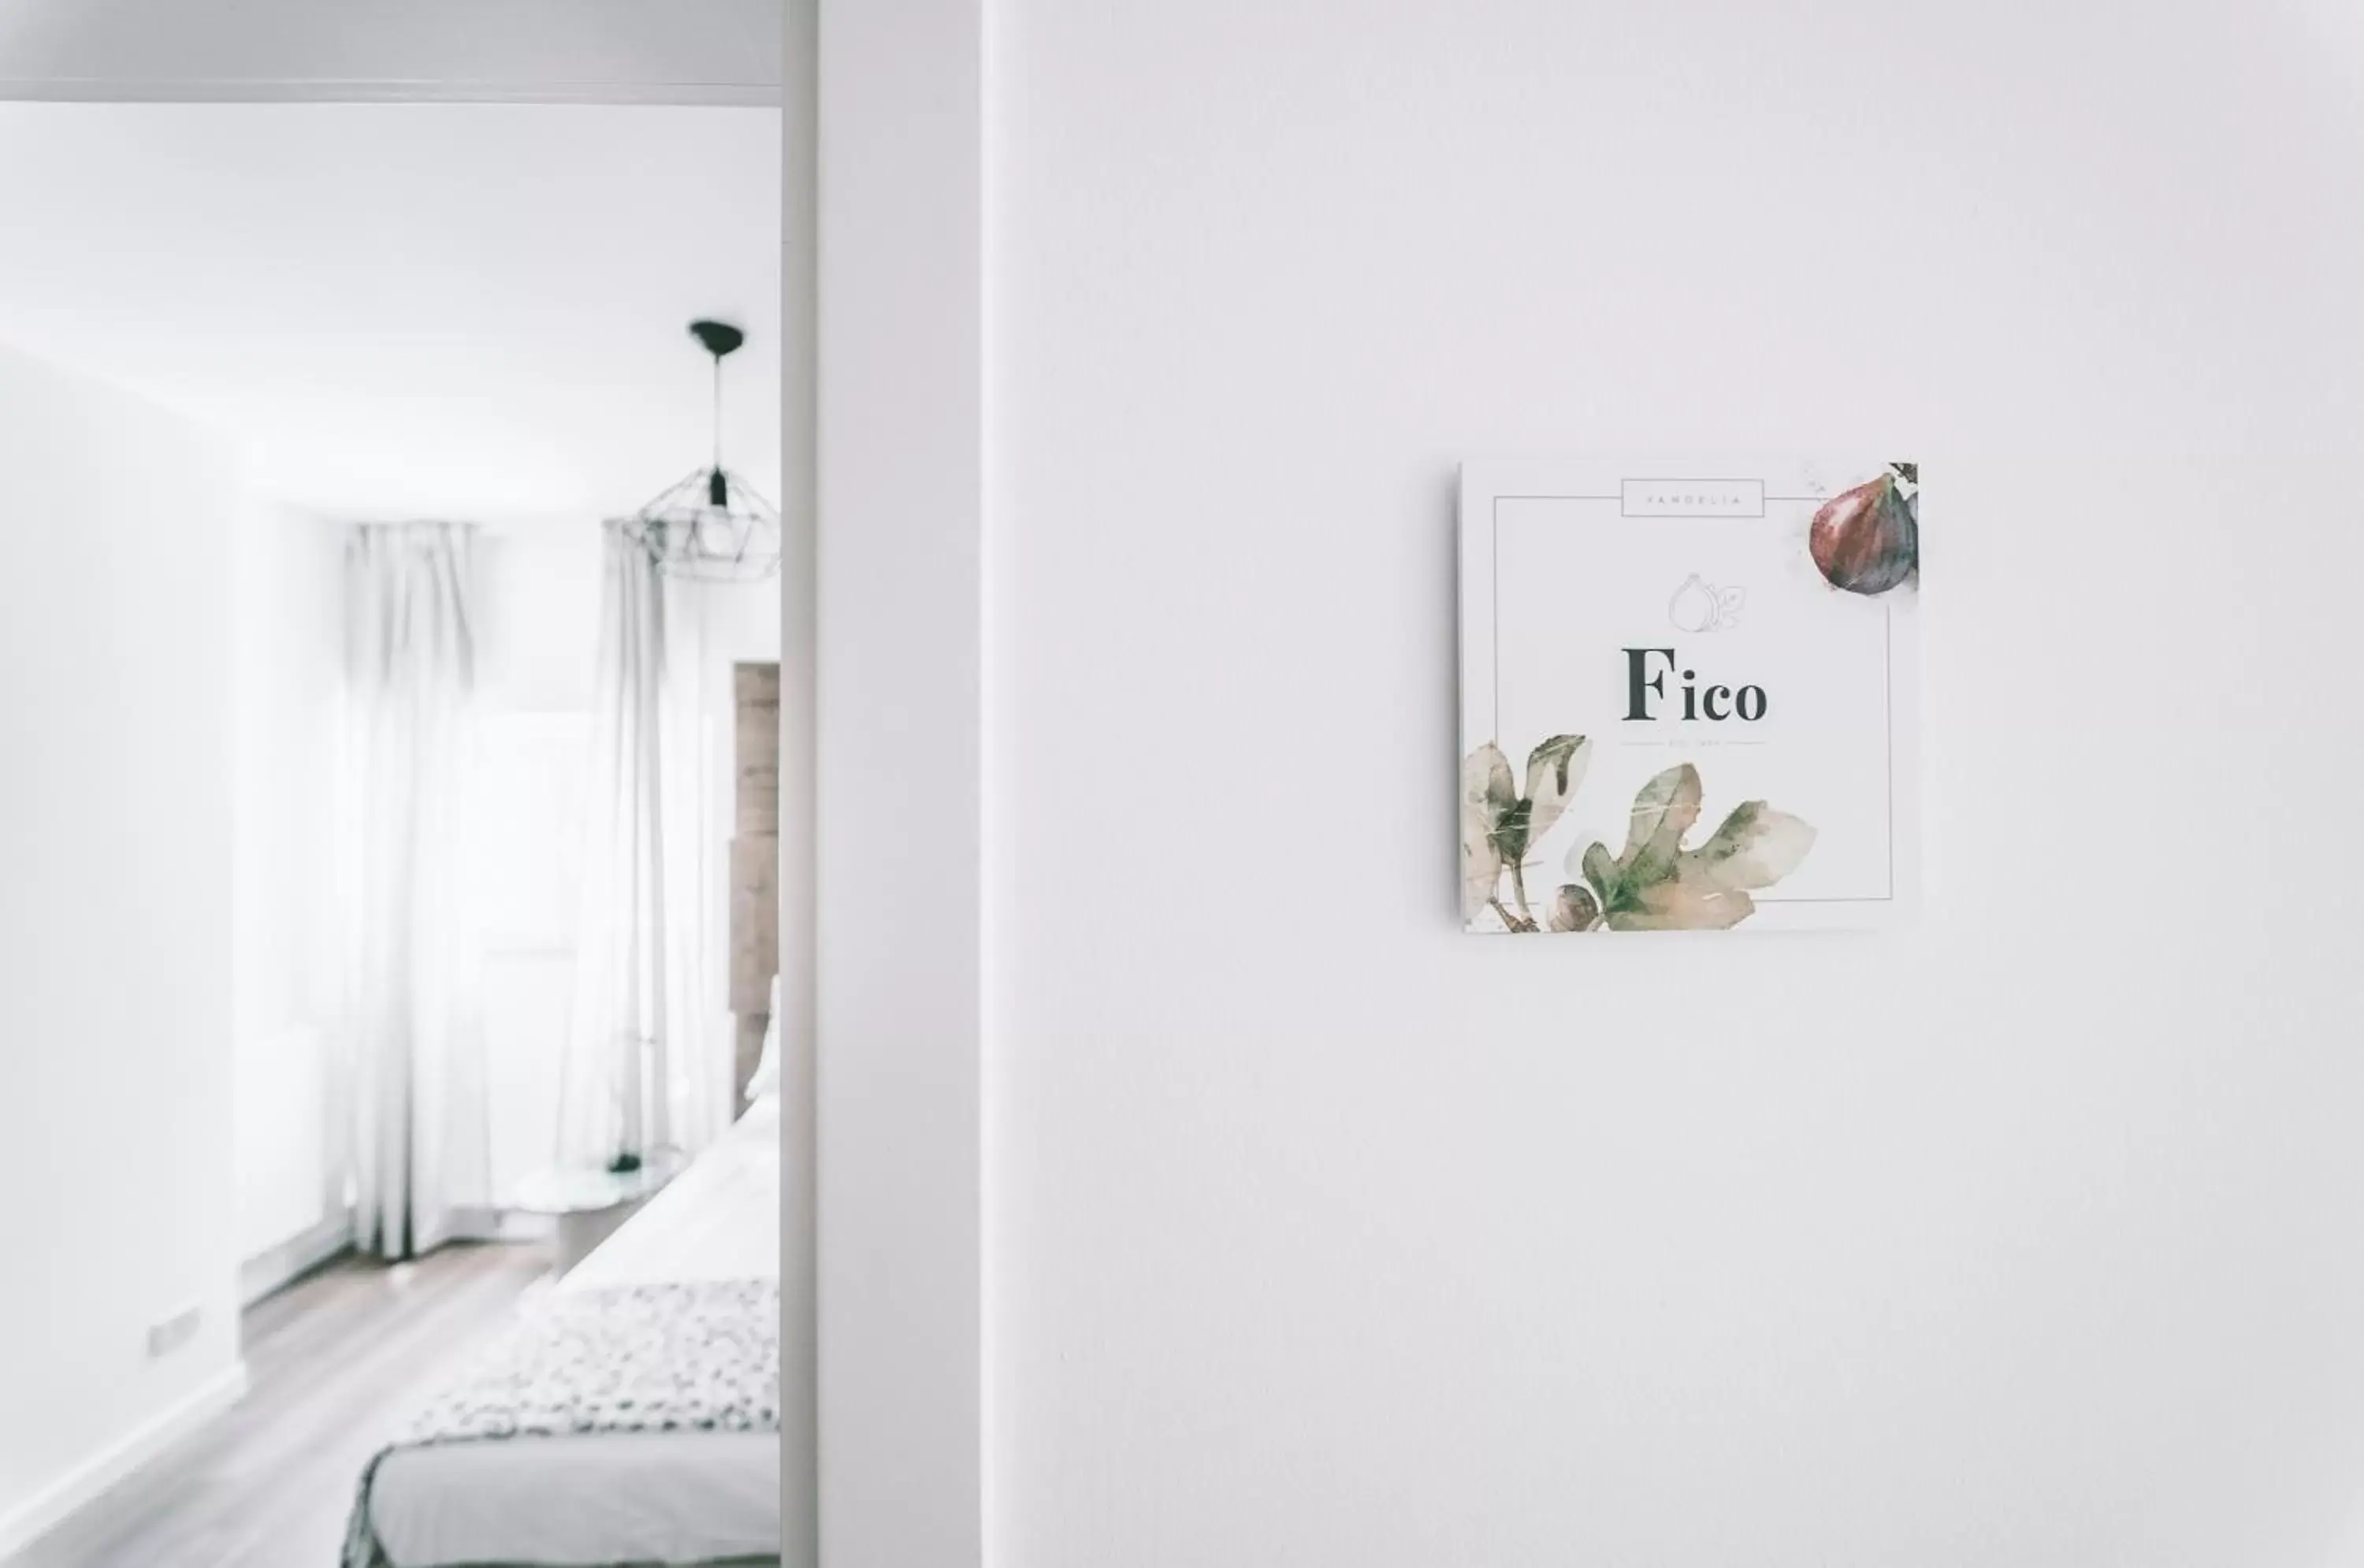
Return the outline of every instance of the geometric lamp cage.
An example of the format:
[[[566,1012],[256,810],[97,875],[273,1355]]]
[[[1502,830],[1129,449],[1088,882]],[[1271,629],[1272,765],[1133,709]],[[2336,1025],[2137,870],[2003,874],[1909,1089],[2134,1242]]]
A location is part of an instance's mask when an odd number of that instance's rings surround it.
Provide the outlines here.
[[[768,578],[777,571],[782,551],[778,511],[751,485],[721,465],[720,446],[722,360],[743,343],[743,332],[728,324],[700,319],[688,328],[714,358],[714,461],[676,483],[620,524],[628,537],[639,539],[661,571],[678,577],[715,582],[750,582]]]

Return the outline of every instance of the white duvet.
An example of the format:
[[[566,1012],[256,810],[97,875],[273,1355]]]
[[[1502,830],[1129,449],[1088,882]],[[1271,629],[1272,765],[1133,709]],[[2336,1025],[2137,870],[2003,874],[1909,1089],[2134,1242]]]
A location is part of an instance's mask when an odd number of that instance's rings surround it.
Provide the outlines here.
[[[778,1434],[634,1432],[494,1443],[454,1443],[396,1450],[380,1463],[372,1490],[371,1520],[385,1555],[401,1568],[503,1564],[583,1568],[623,1562],[684,1564],[775,1559],[782,1549],[780,1451]],[[779,1182],[778,1104],[760,1101],[716,1144],[558,1284],[559,1292],[656,1282],[779,1278]]]

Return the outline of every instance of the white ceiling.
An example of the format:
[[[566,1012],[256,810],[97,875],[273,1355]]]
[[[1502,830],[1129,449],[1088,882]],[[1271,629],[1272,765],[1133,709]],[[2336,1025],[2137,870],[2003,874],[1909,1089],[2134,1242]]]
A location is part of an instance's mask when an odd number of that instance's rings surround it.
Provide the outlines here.
[[[781,117],[770,108],[478,105],[117,105],[0,103],[0,342],[139,390],[206,421],[246,446],[262,485],[296,506],[340,519],[443,517],[511,525],[581,521],[630,508],[704,462],[709,444],[709,363],[685,329],[691,317],[711,314],[749,330],[726,373],[725,462],[779,497]]]

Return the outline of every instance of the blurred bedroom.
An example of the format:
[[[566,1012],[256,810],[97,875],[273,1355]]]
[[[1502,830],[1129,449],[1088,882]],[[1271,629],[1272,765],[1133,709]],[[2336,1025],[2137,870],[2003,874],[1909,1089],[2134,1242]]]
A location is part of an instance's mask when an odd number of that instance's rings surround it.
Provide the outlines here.
[[[0,118],[0,506],[17,559],[0,605],[0,728],[10,755],[5,915],[17,1048],[0,1057],[0,1171],[17,1197],[0,1222],[0,1562],[37,1568],[139,1565],[770,1561],[781,1555],[777,996],[784,371],[781,110],[761,103],[6,103]],[[677,1321],[718,1322],[739,1353],[724,1404],[621,1420],[562,1385],[503,1422],[574,1424],[536,1443],[455,1440],[485,1432],[398,1428],[481,1358],[554,1356],[518,1324],[570,1321],[571,1344],[663,1353]]]

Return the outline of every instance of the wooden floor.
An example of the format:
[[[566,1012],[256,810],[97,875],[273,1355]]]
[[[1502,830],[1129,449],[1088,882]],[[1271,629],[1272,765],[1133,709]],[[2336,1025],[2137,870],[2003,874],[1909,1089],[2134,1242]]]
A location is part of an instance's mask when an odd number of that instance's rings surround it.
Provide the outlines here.
[[[451,1245],[418,1264],[394,1268],[352,1258],[338,1261],[248,1310],[243,1323],[251,1391],[237,1407],[13,1560],[7,1568],[335,1568],[359,1472],[421,1386],[508,1318],[519,1296],[549,1265],[546,1244]]]

